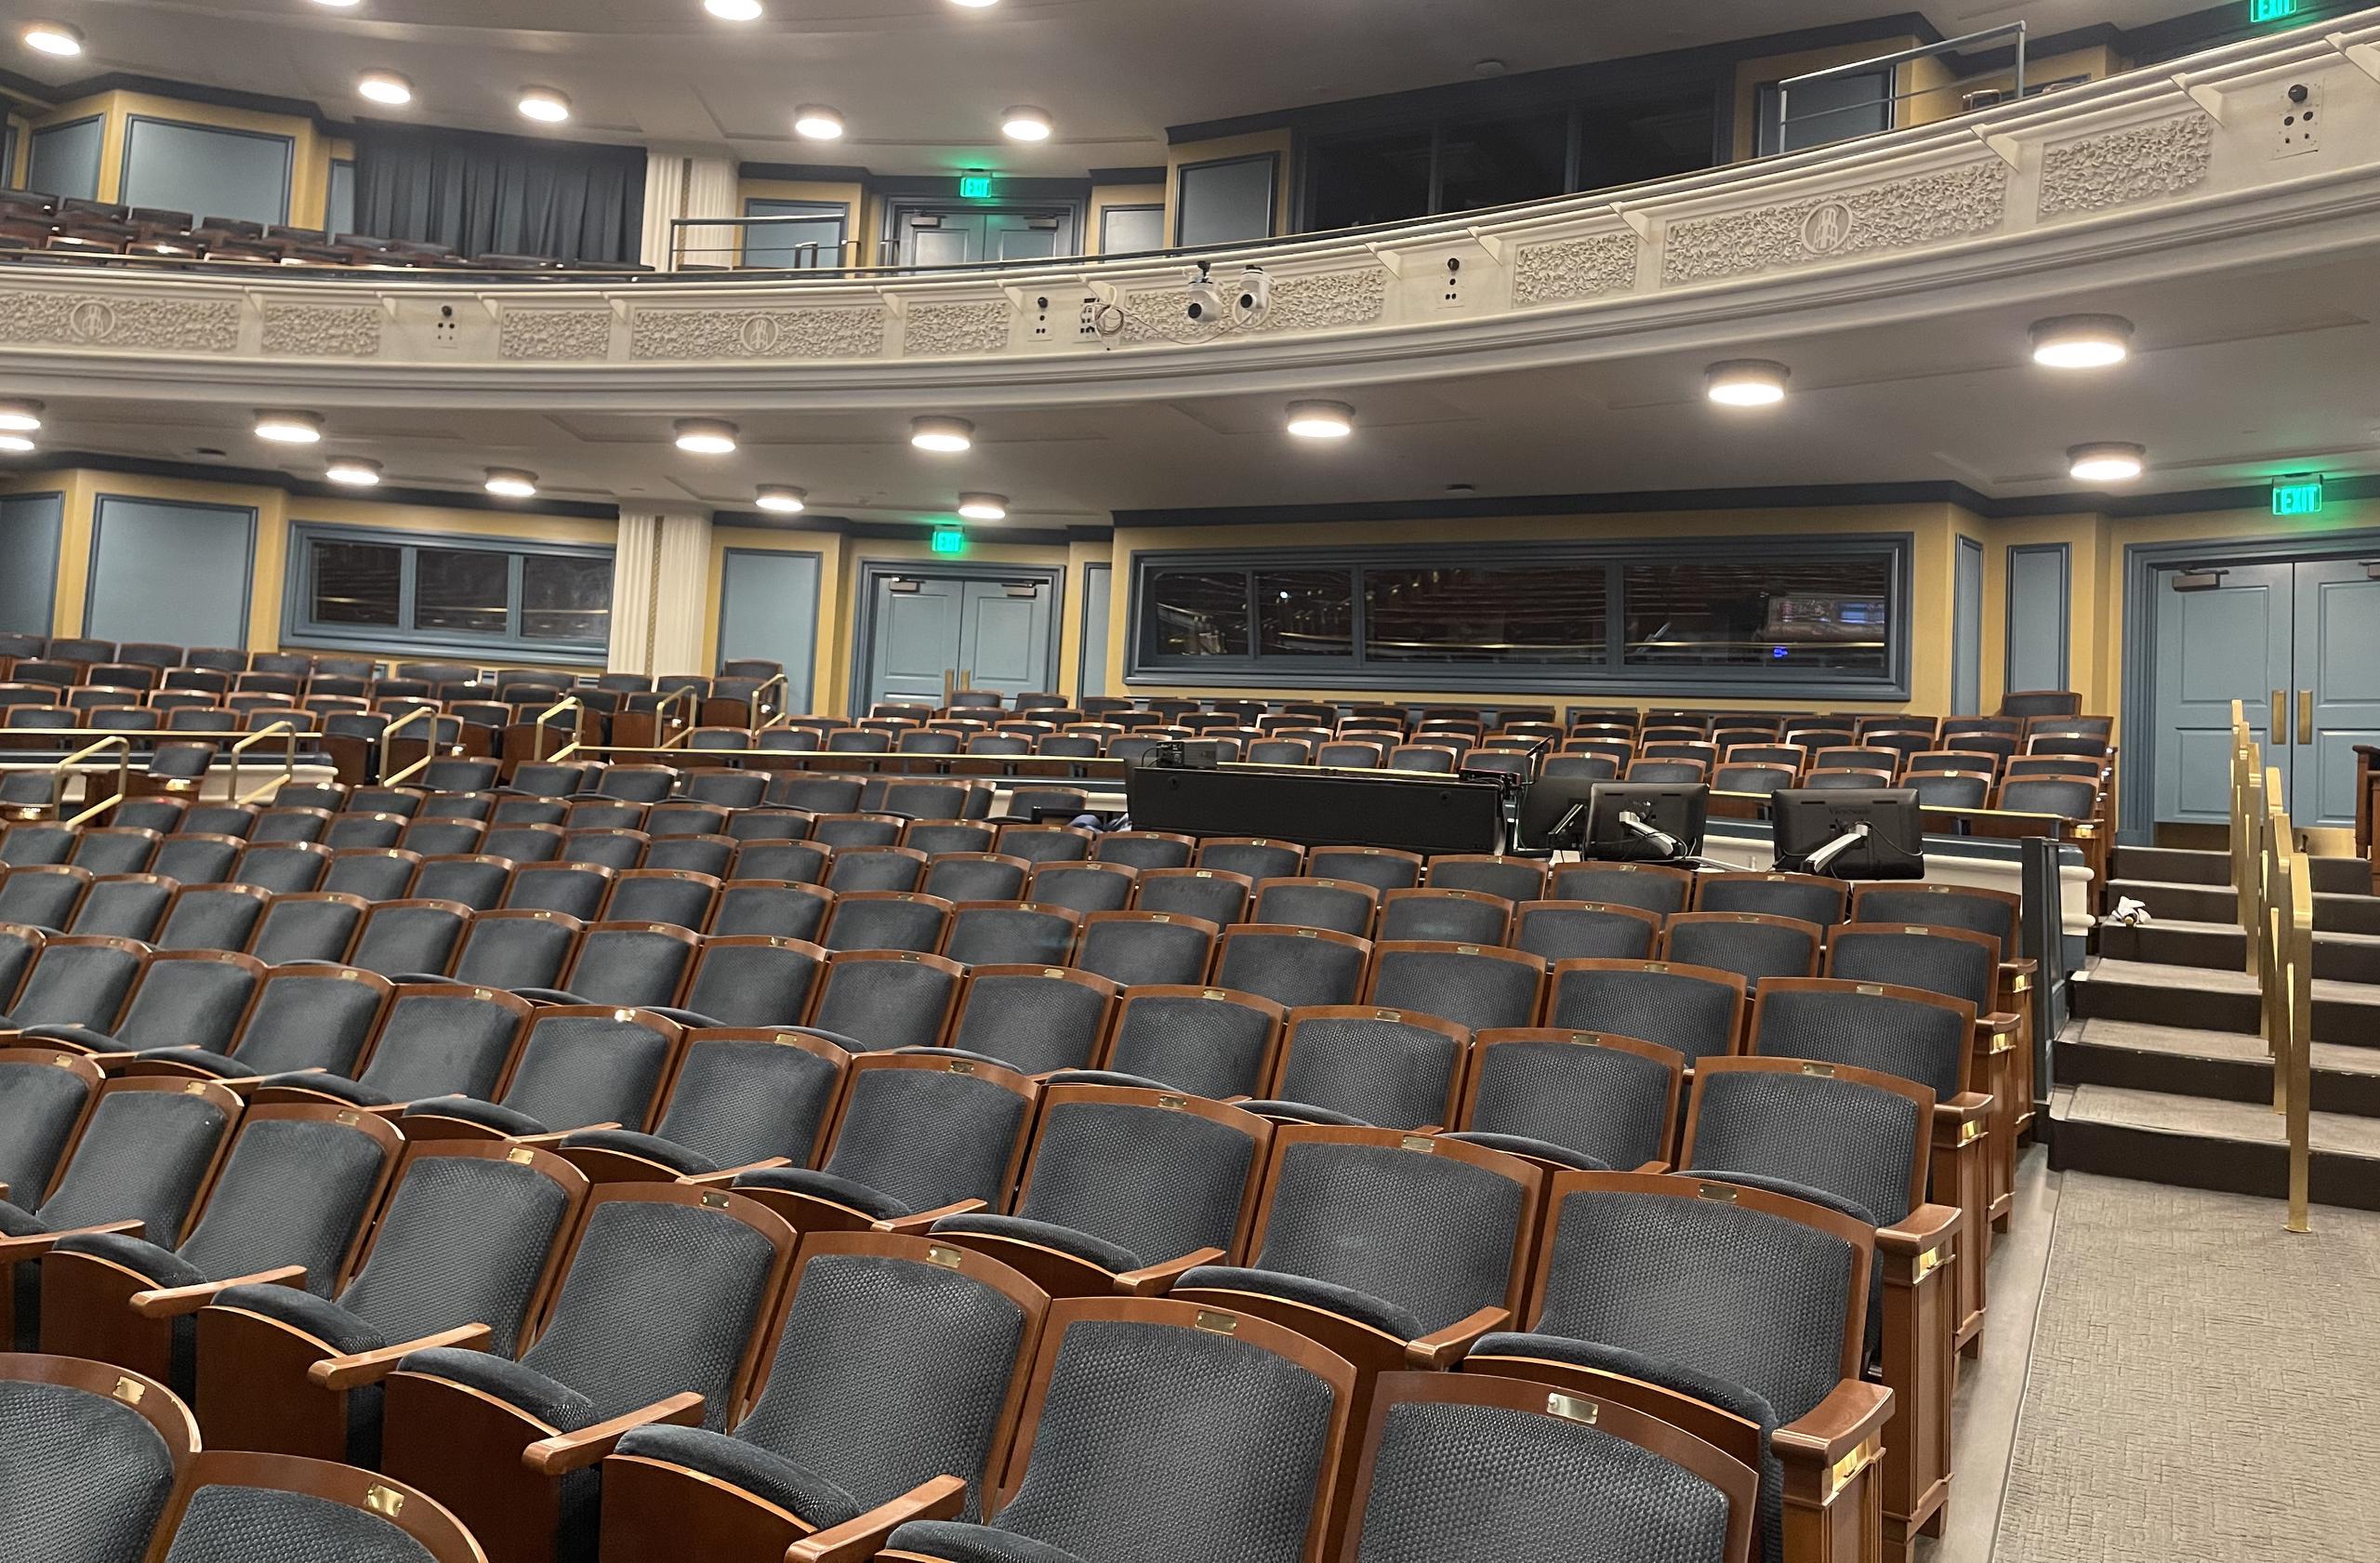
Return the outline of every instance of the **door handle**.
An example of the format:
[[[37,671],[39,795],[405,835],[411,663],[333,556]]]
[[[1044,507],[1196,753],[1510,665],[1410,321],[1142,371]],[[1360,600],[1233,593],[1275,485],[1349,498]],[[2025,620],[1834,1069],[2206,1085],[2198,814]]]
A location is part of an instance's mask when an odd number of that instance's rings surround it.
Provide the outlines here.
[[[2301,688],[2298,692],[2298,724],[2297,744],[2309,747],[2314,741],[2314,692],[2309,688]]]
[[[2271,693],[2271,717],[2268,731],[2275,746],[2286,746],[2289,740],[2286,708],[2286,691],[2275,688]]]

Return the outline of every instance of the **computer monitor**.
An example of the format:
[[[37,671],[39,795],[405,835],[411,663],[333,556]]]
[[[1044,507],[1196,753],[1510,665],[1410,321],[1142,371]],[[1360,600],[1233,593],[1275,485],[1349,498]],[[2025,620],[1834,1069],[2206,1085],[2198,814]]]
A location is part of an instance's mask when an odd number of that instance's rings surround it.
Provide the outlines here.
[[[1923,879],[1924,861],[1920,796],[1911,788],[1839,789],[1786,788],[1770,795],[1777,869],[1851,880]]]
[[[1710,788],[1703,784],[1657,784],[1606,781],[1592,783],[1580,851],[1589,859],[1621,861],[1671,861],[1699,854],[1705,831]]]
[[[1579,850],[1584,837],[1588,807],[1596,782],[1589,777],[1538,775],[1523,789],[1514,821],[1513,850],[1524,855]]]

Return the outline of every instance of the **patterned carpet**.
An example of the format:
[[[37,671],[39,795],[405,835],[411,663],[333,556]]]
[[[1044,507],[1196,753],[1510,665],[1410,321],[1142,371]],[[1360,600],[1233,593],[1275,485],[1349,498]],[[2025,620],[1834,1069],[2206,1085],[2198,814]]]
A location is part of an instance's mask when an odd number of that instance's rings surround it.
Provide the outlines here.
[[[2380,1215],[2317,1206],[2312,1237],[2284,1233],[2280,1202],[2069,1172],[2066,1176],[1997,1539],[1994,1563],[2291,1563],[2380,1556],[2373,1451],[2380,1449]]]

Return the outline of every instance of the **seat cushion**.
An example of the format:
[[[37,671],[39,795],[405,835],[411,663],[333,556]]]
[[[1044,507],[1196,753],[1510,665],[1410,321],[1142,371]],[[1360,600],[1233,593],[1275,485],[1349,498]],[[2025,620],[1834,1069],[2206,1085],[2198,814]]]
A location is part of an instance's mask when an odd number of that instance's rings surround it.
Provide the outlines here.
[[[22,1028],[25,1037],[66,1043],[96,1053],[120,1052],[120,1046],[113,1035],[89,1027],[69,1024],[44,1024]]]
[[[169,1250],[128,1235],[113,1233],[88,1233],[62,1238],[56,1246],[59,1252],[82,1253],[113,1263],[142,1275],[159,1288],[173,1288],[203,1284],[209,1278],[204,1272]]]
[[[226,1079],[245,1078],[253,1072],[229,1055],[193,1047],[162,1047],[145,1050],[135,1055],[142,1059],[168,1061]]]
[[[409,1107],[403,1117],[441,1117],[473,1123],[510,1136],[546,1133],[547,1126],[526,1114],[502,1106],[462,1095],[450,1095],[427,1099]]]
[[[262,1085],[284,1085],[316,1092],[362,1106],[387,1106],[392,1100],[385,1093],[343,1077],[320,1071],[301,1070],[263,1077]]]
[[[1069,1226],[1021,1217],[982,1212],[947,1215],[935,1222],[931,1230],[935,1233],[977,1234],[1002,1238],[1057,1250],[1117,1274],[1138,1268],[1142,1259],[1120,1246]]]
[[[45,1233],[49,1230],[38,1218],[10,1201],[0,1200],[0,1237],[24,1237]]]
[[[244,1285],[227,1289],[216,1295],[215,1305],[259,1314],[318,1339],[338,1353],[349,1354],[376,1350],[389,1344],[380,1331],[340,1305],[299,1288],[275,1285]]]
[[[889,1550],[911,1552],[954,1563],[1084,1563],[1076,1555],[1016,1533],[984,1526],[947,1521],[919,1520],[905,1524],[893,1530],[888,1540]]]
[[[1531,1158],[1582,1171],[1600,1172],[1613,1170],[1598,1159],[1552,1142],[1527,1135],[1478,1131],[1463,1131],[1447,1134],[1443,1137],[1517,1156]]]
[[[1176,1282],[1178,1288],[1210,1288],[1257,1292],[1316,1307],[1358,1321],[1409,1342],[1423,1333],[1420,1319],[1408,1310],[1368,1293],[1315,1278],[1249,1267],[1209,1265],[1190,1269]]]
[[[562,1139],[562,1148],[588,1148],[611,1150],[661,1163],[681,1175],[700,1175],[721,1170],[714,1161],[673,1142],[654,1135],[626,1130],[580,1130]]]
[[[493,1396],[537,1420],[562,1432],[575,1431],[599,1422],[592,1400],[586,1396],[535,1371],[491,1353],[440,1347],[411,1353],[399,1365],[400,1371],[442,1378]]]
[[[700,1428],[661,1424],[642,1426],[628,1433],[617,1445],[616,1453],[671,1463],[720,1479],[793,1514],[815,1529],[826,1529],[856,1518],[864,1511],[858,1502],[838,1486],[796,1463],[737,1437]]]
[[[812,1169],[782,1168],[748,1172],[734,1179],[732,1187],[770,1189],[816,1198],[857,1210],[876,1220],[887,1219],[911,1213],[908,1207],[901,1201],[851,1179]]]
[[[1247,1101],[1234,1104],[1244,1110],[1269,1119],[1328,1126],[1368,1127],[1366,1120],[1349,1114],[1303,1103],[1279,1099]]]
[[[1066,1069],[1054,1072],[1045,1079],[1044,1085],[1077,1084],[1100,1085],[1171,1092],[1173,1088],[1153,1079],[1127,1072],[1098,1069]]]

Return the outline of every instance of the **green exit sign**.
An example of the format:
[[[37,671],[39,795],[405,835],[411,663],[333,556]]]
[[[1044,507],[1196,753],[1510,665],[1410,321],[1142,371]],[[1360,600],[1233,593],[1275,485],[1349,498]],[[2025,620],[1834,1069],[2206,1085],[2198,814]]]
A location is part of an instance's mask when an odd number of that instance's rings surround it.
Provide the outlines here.
[[[963,553],[965,549],[965,535],[962,529],[954,527],[936,527],[931,535],[931,550],[934,554],[955,555]]]
[[[2293,477],[2275,480],[2271,492],[2271,512],[2276,516],[2303,516],[2320,513],[2323,507],[2323,481],[2320,475]]]
[[[2299,7],[2299,0],[2249,0],[2250,19],[2253,23],[2264,23],[2286,19],[2294,15]]]
[[[993,178],[988,174],[967,174],[960,177],[959,182],[959,194],[963,199],[989,199],[993,193]],[[2272,3],[2272,0],[2256,0],[2260,4]]]

